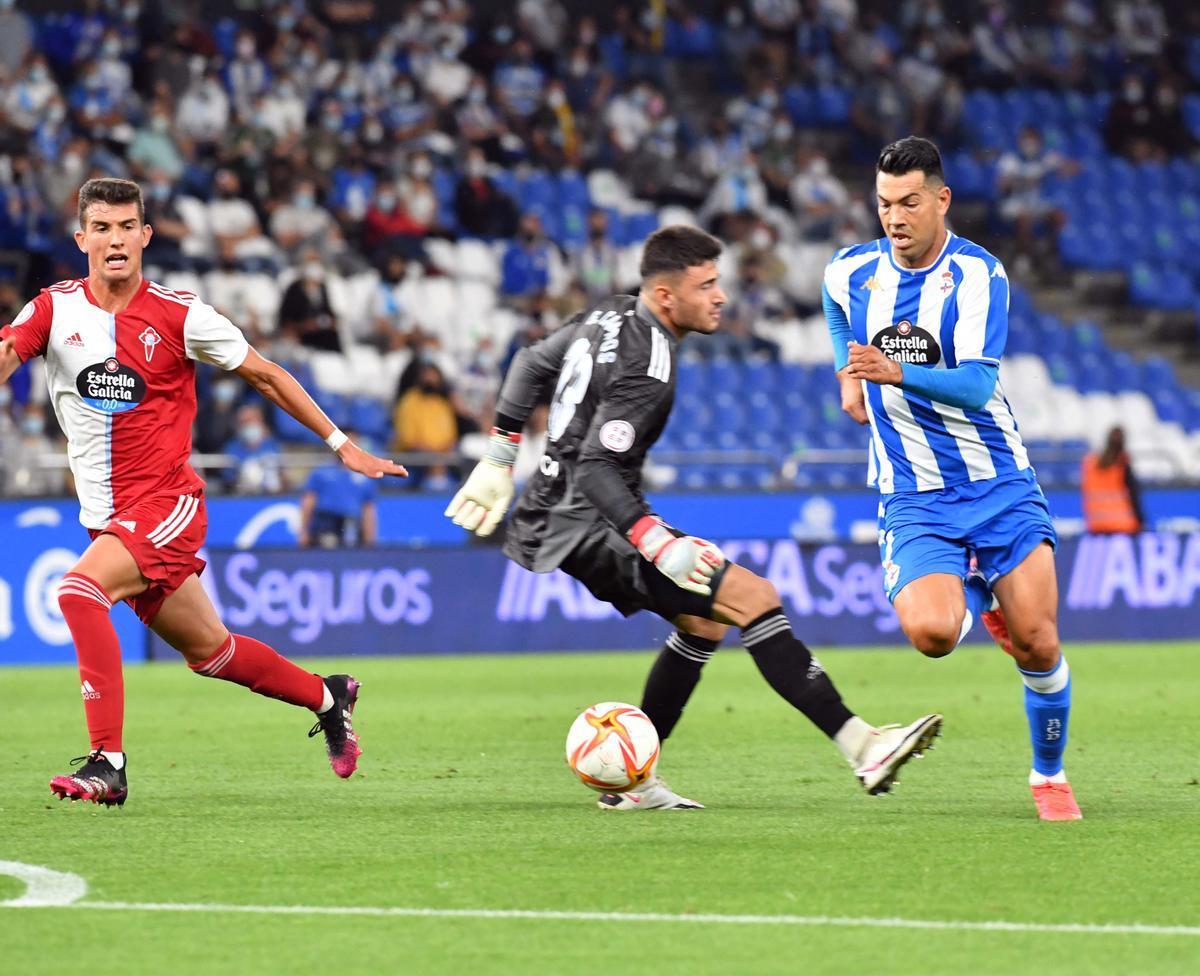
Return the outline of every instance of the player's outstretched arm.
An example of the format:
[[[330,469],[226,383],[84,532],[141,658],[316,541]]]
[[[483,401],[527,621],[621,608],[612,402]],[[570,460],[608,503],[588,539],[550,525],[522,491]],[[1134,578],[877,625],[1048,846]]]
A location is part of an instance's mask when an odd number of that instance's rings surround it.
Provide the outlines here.
[[[236,373],[265,397],[324,440],[349,470],[375,478],[381,478],[385,475],[407,476],[406,468],[390,460],[379,458],[361,449],[346,437],[327,416],[293,376],[280,366],[264,358],[252,347],[242,364],[235,369]]]

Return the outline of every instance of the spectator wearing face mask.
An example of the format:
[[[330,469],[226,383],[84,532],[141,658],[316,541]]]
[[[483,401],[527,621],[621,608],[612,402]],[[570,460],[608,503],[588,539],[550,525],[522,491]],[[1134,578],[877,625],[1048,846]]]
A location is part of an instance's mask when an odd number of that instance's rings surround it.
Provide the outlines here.
[[[747,152],[738,166],[725,173],[717,180],[696,216],[703,225],[716,225],[727,217],[744,213],[763,214],[767,206],[766,188],[758,171],[757,160],[753,153]]]
[[[575,168],[580,165],[580,136],[576,118],[568,100],[563,83],[559,80],[552,80],[546,90],[543,105],[533,117],[530,128],[530,154],[532,163],[542,168],[557,171],[565,166]]]
[[[358,341],[374,346],[382,352],[386,352],[401,348],[405,343],[413,324],[412,314],[413,304],[412,286],[408,279],[407,262],[401,254],[393,254],[387,258],[381,273],[381,278],[373,297],[370,320],[370,330],[367,334],[357,336]]]
[[[251,113],[255,100],[267,91],[271,79],[269,70],[265,62],[258,56],[256,40],[253,33],[244,29],[238,36],[235,45],[235,57],[230,61],[225,70],[225,82],[235,109],[244,114]]]
[[[25,404],[18,423],[16,436],[9,459],[6,492],[11,495],[30,496],[51,496],[65,494],[67,486],[65,473],[61,467],[45,466],[43,462],[52,459],[56,449],[54,443],[48,435],[45,413],[40,405],[32,402]]]
[[[1077,172],[1079,167],[1059,153],[1044,147],[1040,133],[1035,127],[1025,126],[1018,137],[1018,153],[1009,152],[1000,157],[997,167],[997,189],[1000,200],[998,210],[1002,218],[1013,225],[1018,253],[1015,267],[1026,274],[1031,271],[1037,232],[1040,227],[1048,226],[1057,233],[1065,221],[1064,213],[1044,195],[1043,184],[1047,176],[1056,173],[1067,175]]]
[[[400,186],[402,204],[418,234],[424,236],[441,232],[438,217],[438,199],[432,183],[434,169],[432,161],[426,153],[417,153],[410,159],[406,175],[403,179]]]
[[[100,77],[102,86],[117,100],[123,100],[127,98],[131,89],[132,73],[130,66],[124,59],[125,51],[120,33],[115,29],[110,28],[104,35],[97,51],[97,72]]]
[[[271,259],[275,257],[275,247],[264,234],[256,212],[249,202],[241,196],[240,180],[231,169],[222,169],[217,172],[214,181],[214,199],[207,204],[208,222],[214,237],[218,259],[241,261],[252,259]]]
[[[190,262],[184,252],[184,244],[192,237],[192,233],[179,210],[173,181],[169,174],[162,170],[153,170],[148,181],[143,184],[146,223],[153,227],[154,243],[149,255],[155,265],[170,271],[180,270],[189,266]]]
[[[299,277],[285,288],[279,314],[280,331],[295,338],[302,346],[329,351],[342,351],[336,316],[329,301],[325,280],[325,267],[317,250],[309,249],[303,253]]]
[[[464,174],[455,188],[455,214],[459,225],[466,234],[487,239],[513,237],[517,221],[516,207],[511,198],[502,192],[488,175],[488,165],[483,150],[473,147],[467,154],[463,168]]]
[[[332,217],[324,207],[317,205],[316,186],[311,180],[303,179],[298,181],[289,200],[276,208],[270,219],[270,232],[274,240],[290,259],[295,260],[303,249],[331,252],[336,230]]]
[[[374,545],[377,539],[376,481],[348,469],[335,458],[311,472],[300,500],[300,522],[297,542],[301,548],[316,547],[328,549]],[[342,431],[356,443],[361,441],[355,432],[347,428]]]
[[[519,38],[512,46],[511,56],[498,66],[494,78],[494,85],[499,105],[508,116],[519,123],[529,118],[538,108],[545,82],[545,72],[534,62],[531,45],[523,38]]]
[[[13,392],[6,383],[0,386],[0,493],[6,491],[10,475],[10,467],[16,454],[19,435],[18,426],[13,416]]]
[[[3,105],[10,121],[19,128],[26,131],[33,129],[51,101],[58,93],[58,88],[43,57],[39,55],[33,58],[23,76],[18,71],[13,81],[6,88],[3,99]]]
[[[418,259],[423,255],[423,230],[412,218],[402,203],[395,183],[386,182],[380,184],[363,220],[362,230],[364,247],[375,263],[382,263],[390,254],[399,253],[407,258]]]
[[[237,436],[237,414],[243,387],[233,379],[219,375],[213,378],[206,397],[202,401],[197,414],[194,445],[198,452],[206,454],[220,453],[226,445]]]
[[[499,137],[505,130],[498,115],[488,103],[488,90],[486,81],[480,76],[476,76],[468,88],[465,97],[456,109],[455,120],[459,136],[472,146],[481,147],[485,152],[496,154],[500,152]]]
[[[29,15],[17,9],[15,0],[0,0],[0,72],[10,77],[24,61],[32,48],[35,37],[34,25]]]
[[[425,136],[435,128],[436,118],[428,103],[418,95],[416,87],[410,78],[402,78],[395,86],[386,114],[386,122],[391,131],[392,144],[402,148],[417,147]]]
[[[583,289],[589,304],[593,304],[617,292],[618,251],[608,238],[608,215],[606,211],[597,209],[588,214],[588,240],[571,255],[571,266],[575,277]]]
[[[172,180],[178,179],[184,171],[185,161],[172,132],[172,123],[169,104],[160,101],[154,105],[145,124],[137,130],[128,151],[128,157],[136,175],[156,170],[165,174]]]
[[[180,136],[197,144],[198,149],[206,151],[220,141],[228,129],[230,118],[230,101],[218,75],[214,69],[207,69],[191,83],[180,98],[176,108],[176,126]]]
[[[104,86],[104,80],[99,71],[99,64],[95,61],[89,61],[82,67],[77,82],[72,88],[69,95],[69,103],[76,126],[94,139],[108,139],[114,127],[124,120],[120,99]]]
[[[259,406],[247,403],[239,408],[236,415],[236,436],[224,445],[222,452],[235,460],[236,466],[226,472],[226,486],[239,493],[272,494],[285,490],[285,483],[281,466],[282,452],[277,442],[271,436]]]
[[[780,108],[774,115],[768,135],[760,152],[760,171],[772,203],[783,206],[787,204],[789,186],[797,171],[797,157],[794,127],[786,110]]]
[[[459,60],[457,48],[453,41],[443,40],[433,50],[422,65],[422,71],[417,76],[422,88],[439,108],[443,108],[456,102],[466,94],[472,81],[472,73],[470,68]]]
[[[546,291],[550,284],[551,246],[544,236],[540,219],[534,214],[527,213],[521,217],[517,237],[506,249],[502,261],[501,292],[520,306]]]
[[[434,363],[426,361],[416,365],[416,381],[399,397],[394,412],[395,450],[401,452],[451,453],[456,448],[458,437],[458,423],[448,387],[441,371]],[[417,487],[424,487],[434,490],[448,486],[449,462],[429,465],[408,466],[410,483]]]
[[[828,160],[821,154],[802,150],[798,155],[797,173],[788,187],[788,193],[801,235],[808,240],[829,240],[832,236],[834,222],[850,205],[850,194],[844,185],[830,170]]]

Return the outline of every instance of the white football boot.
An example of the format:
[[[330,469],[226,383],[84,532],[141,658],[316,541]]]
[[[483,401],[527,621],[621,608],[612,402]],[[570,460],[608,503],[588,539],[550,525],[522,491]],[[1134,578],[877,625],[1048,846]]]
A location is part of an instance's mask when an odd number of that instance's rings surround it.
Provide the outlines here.
[[[943,717],[939,714],[931,714],[920,718],[909,725],[902,727],[896,725],[882,726],[872,731],[860,754],[854,773],[870,795],[889,793],[901,768],[910,758],[921,757],[924,751],[933,747],[933,741],[940,733]]]
[[[600,810],[634,811],[639,810],[692,809],[704,809],[703,804],[676,794],[656,775],[640,786],[623,793],[604,793],[597,800]]]

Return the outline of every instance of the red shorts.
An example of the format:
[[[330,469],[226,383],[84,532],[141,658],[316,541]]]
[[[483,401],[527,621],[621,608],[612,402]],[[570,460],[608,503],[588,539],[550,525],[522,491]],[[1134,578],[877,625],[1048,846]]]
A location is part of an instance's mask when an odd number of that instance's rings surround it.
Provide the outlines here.
[[[191,576],[201,574],[207,563],[196,555],[206,539],[207,519],[203,488],[190,493],[150,495],[114,514],[105,527],[88,531],[93,540],[102,534],[110,534],[119,539],[132,556],[142,575],[150,581],[150,586],[141,594],[126,601],[145,624],[149,625],[157,615],[165,600]]]

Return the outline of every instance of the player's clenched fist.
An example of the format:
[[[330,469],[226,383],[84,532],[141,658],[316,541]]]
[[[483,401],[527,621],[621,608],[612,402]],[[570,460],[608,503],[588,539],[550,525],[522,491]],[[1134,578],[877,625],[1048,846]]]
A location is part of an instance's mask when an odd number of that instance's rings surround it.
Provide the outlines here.
[[[680,587],[702,595],[711,594],[711,578],[725,564],[725,557],[716,545],[701,538],[675,535],[667,526],[655,517],[646,515],[629,530],[628,537],[640,554]]]
[[[882,385],[899,385],[903,380],[903,370],[901,364],[885,355],[879,348],[873,345],[850,342],[849,347],[849,363],[845,370],[846,375],[857,380],[865,380]]]
[[[483,537],[491,535],[504,517],[512,501],[514,490],[512,471],[519,450],[520,434],[511,434],[493,427],[487,452],[449,504],[444,514],[456,524]]]

